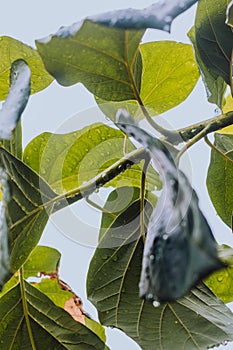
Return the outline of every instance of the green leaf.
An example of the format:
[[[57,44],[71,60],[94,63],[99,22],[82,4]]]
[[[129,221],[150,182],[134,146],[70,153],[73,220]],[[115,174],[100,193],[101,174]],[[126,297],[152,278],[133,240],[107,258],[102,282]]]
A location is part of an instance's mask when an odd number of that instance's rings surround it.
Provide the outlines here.
[[[18,59],[22,59],[27,62],[30,68],[31,72],[31,92],[35,93],[44,89],[52,82],[52,78],[45,69],[42,61],[37,51],[19,41],[7,36],[2,36],[0,39],[1,65],[0,72],[0,84],[1,88],[0,95],[0,100],[4,100],[8,94],[9,84],[9,79],[10,69],[13,62]]]
[[[57,79],[59,83],[65,86],[69,86],[81,82],[91,92],[95,95],[106,100],[117,101],[135,99],[135,89],[140,90],[141,62],[138,46],[144,33],[144,30],[136,31],[117,30],[113,28],[109,28],[96,24],[89,20],[85,20],[70,27],[64,27],[54,35],[48,38],[36,41],[36,45],[48,72]],[[133,78],[136,82],[136,87],[132,82]]]
[[[138,192],[132,196],[132,200],[127,208],[122,210],[122,201],[126,196],[126,189],[118,190],[111,193],[105,206],[117,214],[114,218],[104,212],[101,227],[102,227],[99,244],[90,265],[87,282],[87,291],[88,297],[97,308],[101,322],[105,325],[119,328],[132,338],[144,349],[178,350],[182,349],[195,350],[204,349],[219,344],[224,341],[233,339],[233,333],[232,328],[233,320],[231,311],[206,288],[202,285],[194,289],[184,298],[175,303],[163,304],[156,308],[150,303],[140,299],[138,286],[140,278],[143,249],[143,240],[140,234],[139,225],[139,215],[140,211],[138,197]],[[146,205],[146,223],[153,207],[148,201]]]
[[[37,350],[52,349],[61,349],[100,350],[104,350],[105,344],[89,329],[80,323],[75,321],[68,313],[53,304],[52,301],[36,289],[25,282],[25,299],[23,299],[20,290],[19,284],[0,298],[0,341],[2,349],[21,349],[23,344],[25,349],[32,349],[31,342],[29,339],[28,328],[26,321],[25,309],[22,302],[26,303],[28,311],[28,321],[32,331],[32,336]]]
[[[198,3],[195,22],[195,29],[196,43],[201,59],[209,70],[214,74],[223,78],[226,83],[230,85],[230,68],[232,49],[233,34],[230,27],[225,23],[226,19],[226,10],[230,0],[215,0],[214,2],[211,0],[199,0]]]
[[[130,115],[134,116],[137,120],[140,120],[144,118],[144,116],[139,105],[137,101],[132,101],[134,100],[128,101],[122,101],[118,102],[106,101],[97,97],[95,97],[96,102],[101,111],[103,112],[105,116],[114,122],[116,121],[116,115],[118,111],[118,110],[123,108],[127,110],[128,111]]]
[[[202,60],[200,56],[200,54],[197,47],[195,35],[195,29],[193,26],[192,28],[189,32],[188,35],[193,45],[193,46],[195,53],[196,60],[198,64],[204,84],[206,89],[208,100],[210,102],[215,104],[221,109],[222,109],[224,101],[224,94],[226,90],[226,84],[221,76],[220,76],[209,69]]]
[[[6,213],[9,230],[10,250],[10,263],[12,271],[13,272],[17,271],[27,259],[32,250],[37,244],[40,238],[49,216],[53,209],[54,203],[50,203],[51,200],[58,196],[53,192],[45,181],[19,160],[5,150],[0,148],[1,164],[9,180],[9,188],[11,195],[10,201],[7,204]]]
[[[59,265],[59,263],[61,256],[60,252],[53,248],[45,246],[37,246],[32,252],[24,265],[24,277],[26,278],[40,275],[41,274],[50,275],[56,273]],[[43,259],[40,258],[43,257]]]
[[[191,92],[195,86],[199,77],[198,69],[194,57],[191,45],[170,41],[161,41],[157,42],[152,42],[140,45],[143,66],[140,97],[143,103],[150,111],[151,115],[162,113],[176,106],[185,100]],[[105,115],[115,122],[116,111],[121,108],[127,108],[130,114],[134,116],[139,120],[145,118],[137,101],[117,102],[108,103],[102,99],[96,98],[98,105]]]
[[[62,308],[64,308],[65,302],[69,299],[73,297],[73,295],[70,291],[63,290],[59,284],[57,279],[51,279],[45,278],[39,283],[33,283],[33,286],[44,294],[50,299],[52,300],[54,304],[61,307]]]
[[[174,107],[185,100],[191,92],[195,86],[199,77],[199,73],[193,53],[191,45],[170,41],[160,41],[158,42],[146,43],[140,46],[143,64],[143,70],[140,96],[145,106],[151,109],[157,113],[162,113]]]
[[[225,303],[228,303],[233,301],[232,289],[233,287],[233,249],[230,247],[225,245],[221,245],[219,251],[219,255],[222,260],[226,263],[227,263],[228,267],[220,271],[214,273],[208,278],[204,281],[208,288],[220,299]]]
[[[85,323],[86,327],[87,327],[91,330],[104,342],[106,342],[106,337],[105,330],[103,326],[97,322],[93,320],[88,317],[85,317]]]
[[[227,134],[215,133],[215,145],[222,153],[226,155],[226,159],[213,150],[211,152],[211,158],[207,176],[207,187],[209,194],[211,200],[214,206],[217,213],[224,222],[230,227],[232,223],[233,193],[233,163],[229,160],[233,160],[233,134]]]
[[[82,130],[66,134],[58,134],[44,133],[38,136],[27,145],[24,154],[24,161],[34,170],[44,178],[57,193],[63,193],[78,187],[83,183],[88,181],[106,169],[124,156],[124,134],[118,130],[109,127],[103,124],[98,123],[84,128]],[[132,168],[127,170],[106,185],[111,186],[118,187],[126,184],[140,187],[142,166],[135,164]],[[154,170],[150,167],[148,171],[147,184],[151,190],[155,187],[160,188],[161,184]],[[127,153],[136,148],[131,143],[127,143]]]

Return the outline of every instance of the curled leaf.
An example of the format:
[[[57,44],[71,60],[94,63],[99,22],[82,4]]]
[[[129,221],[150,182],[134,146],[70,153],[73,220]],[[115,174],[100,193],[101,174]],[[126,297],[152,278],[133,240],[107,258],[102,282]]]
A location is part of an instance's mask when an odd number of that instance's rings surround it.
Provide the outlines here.
[[[194,4],[198,0],[188,0],[184,1],[180,0],[178,1],[160,0],[160,1],[142,10],[132,9],[128,9],[120,10],[109,12],[88,18],[93,21],[106,26],[127,29],[141,29],[152,28],[159,29],[170,32],[171,22],[180,14],[185,11]]]
[[[30,69],[26,62],[21,59],[17,59],[19,60],[14,61],[11,67],[10,78],[10,87],[8,95],[6,99],[0,112],[0,139],[10,139],[12,135],[12,132],[15,128],[19,119],[27,104],[30,93]]]
[[[146,132],[140,129],[136,123],[125,110],[119,110],[117,116],[117,125],[130,136],[132,136],[146,148],[150,153],[163,181],[163,191],[152,214],[148,225],[147,236],[144,250],[140,286],[140,296],[148,300],[173,301],[186,295],[189,290],[196,285],[198,281],[205,277],[212,272],[226,266],[218,258],[214,237],[208,224],[199,207],[197,195],[191,186],[187,178],[177,167],[169,151],[161,141],[153,137]]]

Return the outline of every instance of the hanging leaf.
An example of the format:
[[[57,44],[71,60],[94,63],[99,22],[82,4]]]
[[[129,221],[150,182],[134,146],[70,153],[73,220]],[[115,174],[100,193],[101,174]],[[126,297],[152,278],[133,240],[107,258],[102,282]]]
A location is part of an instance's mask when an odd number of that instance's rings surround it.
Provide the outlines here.
[[[64,193],[77,187],[93,178],[98,174],[104,171],[112,164],[124,157],[124,135],[118,130],[109,127],[103,124],[98,123],[84,128],[82,130],[66,134],[58,134],[44,133],[38,136],[27,145],[24,154],[24,160],[29,166],[44,178],[57,193]],[[136,164],[108,183],[107,186],[119,187],[125,184],[141,187],[141,175],[142,165]],[[148,178],[147,187],[151,189],[160,188],[161,184],[159,179],[151,166],[148,171]],[[128,143],[127,152],[133,151],[136,148],[130,143]]]
[[[204,349],[233,339],[233,334],[232,330],[233,320],[231,311],[221,302],[203,285],[199,286],[184,298],[174,303],[164,303],[155,309],[152,304],[139,299],[139,284],[143,251],[143,239],[140,235],[139,222],[140,209],[139,200],[139,191],[134,195],[129,206],[122,209],[122,202],[126,194],[125,188],[117,190],[110,194],[105,207],[111,211],[114,207],[115,218],[104,212],[101,226],[100,240],[90,265],[87,282],[87,289],[88,297],[97,308],[101,322],[106,326],[119,328],[133,339],[144,349],[179,350],[184,348],[190,350]],[[152,205],[147,201],[146,208],[146,224],[152,210]]]
[[[199,0],[198,3],[195,22],[195,38],[198,51],[201,59],[205,65],[212,73],[222,77],[226,83],[230,85],[230,68],[232,49],[233,34],[230,27],[225,23],[227,6],[230,2],[230,0],[217,0],[213,2],[212,0]]]
[[[211,158],[208,171],[207,178],[207,187],[209,194],[211,200],[214,206],[217,213],[224,222],[231,228],[232,222],[233,194],[233,186],[232,188],[233,178],[233,134],[227,134],[215,133],[215,145],[222,153],[226,155],[226,159],[213,150],[211,152]]]
[[[1,65],[0,72],[0,84],[1,88],[0,95],[0,100],[4,100],[8,94],[9,84],[9,78],[10,69],[12,64],[15,60],[22,59],[27,62],[30,68],[31,72],[31,92],[35,93],[44,89],[52,82],[52,78],[45,69],[42,61],[37,51],[19,41],[7,36],[2,36],[0,39]]]
[[[20,59],[13,62],[11,67],[10,78],[10,87],[8,95],[6,99],[0,112],[0,138],[9,140],[12,136],[12,133],[16,126],[27,104],[30,94],[30,70],[26,62]]]
[[[224,94],[226,90],[226,84],[221,76],[215,73],[208,68],[202,60],[200,56],[200,54],[197,47],[195,36],[195,29],[193,26],[192,28],[189,32],[188,35],[193,45],[194,50],[196,59],[202,78],[206,91],[208,99],[208,101],[215,104],[221,109],[222,109],[224,101]]]
[[[121,28],[128,29],[143,29],[152,28],[159,29],[170,32],[171,23],[177,16],[185,11],[195,3],[198,1],[196,0],[189,0],[172,2],[168,0],[161,0],[156,3],[142,10],[132,9],[117,10],[94,16],[90,17],[90,19],[97,23],[105,25],[109,27]]]
[[[75,321],[67,312],[56,306],[43,294],[25,282],[25,289],[22,295],[19,284],[0,298],[0,341],[2,348],[9,349],[12,347],[19,349],[24,345],[34,343],[34,348],[39,350],[50,349],[64,349],[97,350],[105,350],[105,344],[101,341],[99,337],[86,327],[80,323]]]
[[[91,92],[95,95],[106,100],[117,101],[135,99],[135,90],[140,90],[141,66],[141,60],[138,48],[140,42],[144,31],[125,31],[104,27],[88,20],[81,22],[68,27],[63,27],[54,35],[44,39],[36,41],[38,51],[41,56],[47,70],[61,85],[68,86],[81,82]]]

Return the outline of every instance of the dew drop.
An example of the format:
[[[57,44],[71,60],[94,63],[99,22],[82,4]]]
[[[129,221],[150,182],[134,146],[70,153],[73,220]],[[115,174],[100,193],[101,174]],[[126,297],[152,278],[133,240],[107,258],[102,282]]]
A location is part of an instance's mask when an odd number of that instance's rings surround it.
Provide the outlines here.
[[[224,278],[225,277],[221,275],[217,277],[217,281],[220,282],[222,282]]]
[[[156,309],[157,308],[161,305],[160,304],[159,302],[155,300],[153,303],[153,305]]]
[[[155,258],[154,254],[151,254],[149,258],[150,258],[151,261],[154,261],[155,259]]]
[[[104,260],[107,260],[108,259],[108,255],[105,254],[100,257]]]
[[[118,259],[117,255],[114,255],[112,259],[115,263]]]

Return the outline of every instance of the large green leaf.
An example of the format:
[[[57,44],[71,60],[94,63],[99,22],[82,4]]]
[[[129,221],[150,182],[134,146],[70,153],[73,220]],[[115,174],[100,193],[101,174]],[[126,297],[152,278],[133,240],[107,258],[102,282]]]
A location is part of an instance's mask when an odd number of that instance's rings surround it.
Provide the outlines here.
[[[202,60],[200,56],[200,54],[197,47],[195,35],[195,29],[193,26],[192,28],[189,32],[188,35],[193,45],[193,46],[195,53],[196,60],[198,64],[204,84],[206,89],[208,100],[210,102],[216,104],[221,110],[223,105],[224,99],[224,95],[226,88],[226,84],[223,78],[209,69]]]
[[[193,53],[191,45],[181,43],[173,41],[159,41],[157,42],[151,42],[140,45],[143,66],[140,97],[143,103],[148,109],[151,115],[160,114],[176,106],[185,100],[191,92],[195,86],[199,77],[199,73]],[[127,108],[131,115],[135,115],[137,119],[142,119],[144,116],[137,101],[118,102],[114,102],[108,103],[102,99],[96,98],[97,103],[106,116],[115,121],[116,111],[121,108]]]
[[[1,56],[0,79],[0,84],[1,88],[0,93],[0,100],[4,100],[7,95],[9,87],[9,79],[10,69],[13,62],[18,59],[22,59],[27,62],[31,70],[31,92],[35,93],[45,88],[52,82],[52,78],[45,69],[42,61],[37,51],[19,41],[7,36],[2,36],[0,39],[0,52]]]
[[[103,124],[98,123],[84,128],[82,130],[66,134],[58,134],[44,133],[36,137],[26,148],[24,154],[24,160],[28,165],[45,179],[56,192],[60,193],[71,190],[78,187],[84,182],[88,181],[106,169],[124,156],[124,134],[118,130],[109,127]],[[140,187],[142,166],[134,164],[132,168],[127,170],[106,185],[117,187],[128,184],[128,185]],[[148,170],[148,186],[151,190],[155,187],[160,188],[160,182],[158,177],[151,167]],[[134,150],[136,148],[130,143],[128,143],[127,152]]]
[[[146,43],[140,46],[143,64],[143,69],[141,89],[141,98],[145,106],[151,109],[157,113],[162,113],[174,107],[185,100],[191,92],[196,84],[199,77],[199,73],[193,53],[191,45],[170,41],[157,41],[159,42]]]
[[[53,192],[46,182],[42,180],[39,176],[19,160],[5,150],[0,148],[1,161],[1,165],[8,177],[9,191],[11,194],[10,200],[7,204],[6,213],[9,230],[10,248],[10,264],[13,272],[17,271],[26,260],[34,247],[36,246],[40,238],[49,216],[53,209],[55,203],[49,202],[58,195],[54,192]]]
[[[43,294],[25,282],[25,290],[22,294],[19,284],[10,290],[0,298],[0,341],[2,349],[22,349],[22,347],[26,350],[32,349],[32,341],[34,341],[34,348],[39,350],[50,349],[57,349],[104,350],[106,345],[89,329],[80,323],[75,321],[67,312],[56,306]],[[29,340],[29,326],[32,334]]]
[[[211,70],[215,74],[222,77],[228,85],[230,83],[230,68],[232,49],[233,34],[230,27],[225,23],[226,19],[226,10],[230,0],[199,0],[196,14],[195,27],[196,44],[201,58],[207,68]]]
[[[88,90],[97,96],[106,100],[114,100],[118,101],[123,100],[135,99],[135,89],[140,90],[141,64],[141,60],[138,47],[144,32],[143,30],[135,31],[120,30],[104,27],[89,20],[85,20],[70,27],[63,27],[54,35],[50,37],[36,42],[38,50],[49,73],[56,78],[60,84],[67,86],[80,82],[84,84]]]
[[[113,210],[118,214],[114,217],[103,213],[102,227],[99,244],[91,262],[88,275],[87,286],[88,297],[98,309],[100,320],[104,325],[116,327],[122,330],[132,338],[144,349],[178,350],[182,349],[191,350],[204,349],[218,344],[224,341],[233,339],[233,333],[232,328],[233,320],[231,311],[206,288],[202,285],[194,289],[184,298],[174,303],[162,304],[156,308],[150,303],[140,299],[138,286],[140,278],[143,249],[143,239],[140,234],[139,223],[139,209],[138,192],[133,196],[131,203],[126,209],[120,209],[126,193],[125,188],[112,193],[108,199],[106,208]],[[146,210],[146,223],[153,206],[147,201]]]
[[[211,151],[211,158],[207,178],[207,186],[210,198],[215,208],[217,213],[224,222],[231,228],[232,222],[233,196],[233,163],[229,160],[233,160],[233,134],[227,134],[215,133],[215,145],[221,152],[227,156],[226,159],[220,155],[214,150]]]

